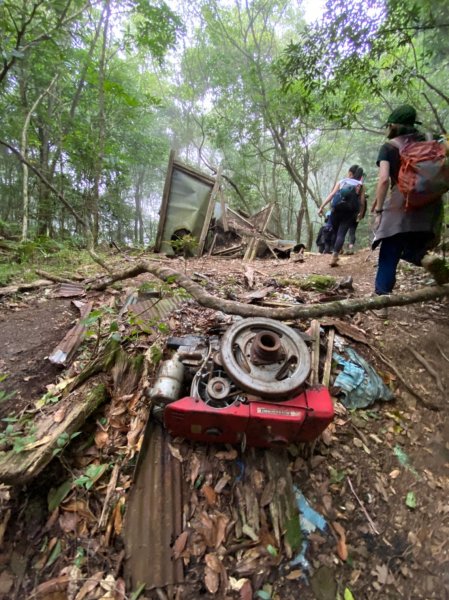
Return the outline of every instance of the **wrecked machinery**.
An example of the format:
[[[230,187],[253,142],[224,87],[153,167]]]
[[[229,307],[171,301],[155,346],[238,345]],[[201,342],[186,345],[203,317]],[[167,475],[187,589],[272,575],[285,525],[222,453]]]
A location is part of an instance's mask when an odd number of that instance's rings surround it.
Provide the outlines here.
[[[203,442],[239,444],[243,446],[272,447],[311,441],[317,438],[333,419],[333,403],[327,388],[323,386],[310,386],[306,384],[311,364],[309,349],[299,333],[289,326],[267,318],[238,319],[224,331],[223,335],[201,336],[188,336],[168,339],[168,345],[174,352],[171,358],[162,363],[155,384],[148,392],[153,404],[154,415],[158,415],[172,435]]]

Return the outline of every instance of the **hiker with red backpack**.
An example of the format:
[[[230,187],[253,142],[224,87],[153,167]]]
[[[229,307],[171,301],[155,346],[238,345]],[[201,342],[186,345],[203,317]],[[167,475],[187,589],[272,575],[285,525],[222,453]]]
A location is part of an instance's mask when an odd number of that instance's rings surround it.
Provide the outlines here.
[[[326,205],[331,202],[332,209],[330,222],[335,233],[335,239],[330,266],[334,267],[338,265],[339,255],[344,245],[346,234],[356,219],[359,219],[361,214],[365,212],[365,195],[363,183],[363,169],[358,165],[354,165],[349,168],[347,177],[337,182],[333,189],[320,207],[318,215],[322,215]]]
[[[402,259],[416,265],[422,265],[433,274],[439,284],[449,281],[449,269],[445,264],[444,260],[426,253],[437,243],[442,221],[442,194],[449,189],[449,175],[445,146],[435,141],[426,141],[424,136],[414,126],[419,123],[415,108],[409,105],[402,105],[395,109],[389,116],[386,124],[388,141],[380,147],[377,162],[379,173],[374,210],[376,216],[374,228],[375,235],[372,247],[380,246],[378,265],[375,281],[375,293],[379,295],[390,294],[394,288],[398,263]]]

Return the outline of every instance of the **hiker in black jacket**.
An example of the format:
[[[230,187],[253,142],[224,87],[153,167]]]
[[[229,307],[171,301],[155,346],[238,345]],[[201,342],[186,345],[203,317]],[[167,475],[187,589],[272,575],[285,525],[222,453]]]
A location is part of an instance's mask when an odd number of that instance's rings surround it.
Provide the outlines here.
[[[327,254],[332,252],[333,245],[335,240],[335,236],[332,225],[330,219],[331,213],[332,212],[328,211],[325,216],[325,221],[323,225],[320,229],[317,236],[316,243],[319,250],[319,253],[323,254],[323,253]]]

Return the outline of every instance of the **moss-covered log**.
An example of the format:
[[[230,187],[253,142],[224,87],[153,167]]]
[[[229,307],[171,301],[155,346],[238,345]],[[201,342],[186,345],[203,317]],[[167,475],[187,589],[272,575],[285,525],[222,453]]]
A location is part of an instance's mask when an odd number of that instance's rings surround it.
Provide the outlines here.
[[[38,475],[51,460],[57,449],[61,447],[61,439],[69,441],[72,434],[79,430],[85,421],[107,398],[106,379],[104,375],[99,375],[69,394],[52,407],[52,411],[47,411],[33,420],[32,427],[28,433],[28,438],[33,438],[19,451],[9,450],[0,452],[0,482],[15,485],[26,483]]]

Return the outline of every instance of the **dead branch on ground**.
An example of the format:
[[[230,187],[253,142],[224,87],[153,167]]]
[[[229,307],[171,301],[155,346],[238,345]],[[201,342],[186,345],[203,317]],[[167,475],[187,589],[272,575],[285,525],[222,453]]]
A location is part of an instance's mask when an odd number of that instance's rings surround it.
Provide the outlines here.
[[[428,362],[421,354],[412,347],[408,347],[408,349],[420,363],[429,373],[435,380],[437,386],[440,391],[444,394],[445,390],[441,380],[437,372]]]
[[[265,317],[280,320],[319,318],[325,316],[339,316],[394,306],[399,306],[428,301],[449,296],[449,285],[427,287],[404,294],[388,295],[336,301],[326,303],[292,306],[276,309],[243,303],[216,297],[205,291],[203,287],[199,285],[186,276],[172,269],[151,264],[147,262],[140,262],[133,267],[114,274],[101,282],[90,286],[94,290],[103,290],[113,283],[126,279],[135,277],[143,273],[150,273],[165,282],[174,283],[183,288],[202,306],[229,314],[239,315],[243,317]]]

